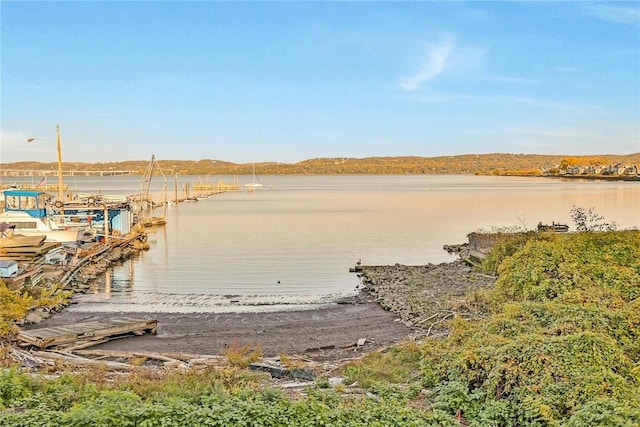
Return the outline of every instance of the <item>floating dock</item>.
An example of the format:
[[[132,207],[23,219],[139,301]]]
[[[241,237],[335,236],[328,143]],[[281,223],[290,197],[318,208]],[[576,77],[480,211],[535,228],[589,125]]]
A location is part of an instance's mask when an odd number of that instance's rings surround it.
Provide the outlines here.
[[[105,321],[97,321],[83,322],[74,324],[19,331],[18,338],[23,346],[33,345],[43,349],[49,347],[67,348],[72,347],[79,348],[98,344],[107,341],[113,337],[128,334],[142,335],[146,332],[156,335],[157,329],[157,320],[148,318],[120,317],[115,317]]]

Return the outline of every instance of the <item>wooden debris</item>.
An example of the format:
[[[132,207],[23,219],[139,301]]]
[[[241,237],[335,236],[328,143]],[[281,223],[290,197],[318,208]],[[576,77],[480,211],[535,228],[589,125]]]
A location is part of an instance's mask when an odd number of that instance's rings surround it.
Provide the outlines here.
[[[141,358],[152,359],[164,362],[169,362],[184,363],[184,361],[163,355],[158,353],[148,352],[134,352],[111,350],[103,350],[96,349],[92,350],[78,350],[73,353],[85,356],[104,356],[109,357],[130,359]]]
[[[31,236],[26,236],[17,234],[10,237],[5,237],[0,239],[0,252],[4,252],[10,248],[39,248],[44,242],[47,237],[43,235]]]
[[[117,370],[128,370],[134,367],[133,366],[125,363],[102,360],[96,360],[82,357],[67,353],[59,353],[48,351],[33,351],[32,354],[46,360],[54,360],[73,366],[104,366],[110,369]]]
[[[432,323],[429,327],[426,333],[426,336],[429,336],[431,334],[433,327],[441,323],[454,316],[455,313],[451,312],[452,313],[447,314],[439,320],[435,322]]]
[[[23,345],[33,345],[43,349],[48,347],[57,346],[62,348],[67,347],[80,348],[77,346],[86,343],[97,344],[103,340],[112,337],[137,331],[155,334],[157,330],[157,320],[146,318],[116,317],[102,322],[92,321],[60,326],[19,331],[18,336],[18,340],[22,341]]]
[[[86,341],[80,341],[76,344],[68,347],[65,347],[66,350],[70,352],[83,349],[89,347],[95,346],[106,342],[110,340],[110,338],[109,337],[105,337],[101,339],[93,339]]]
[[[9,355],[14,361],[18,362],[23,366],[31,368],[40,368],[45,365],[49,364],[45,359],[35,356],[29,352],[12,347]]]

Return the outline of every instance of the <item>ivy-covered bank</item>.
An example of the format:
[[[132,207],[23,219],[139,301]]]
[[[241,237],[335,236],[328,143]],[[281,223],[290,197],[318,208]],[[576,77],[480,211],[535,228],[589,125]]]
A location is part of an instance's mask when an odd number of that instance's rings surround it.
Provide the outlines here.
[[[171,426],[176,425],[247,426],[631,426],[640,425],[640,231],[586,232],[571,234],[522,233],[497,245],[483,263],[484,274],[499,276],[493,289],[479,290],[466,297],[465,308],[474,305],[484,318],[469,320],[453,315],[447,338],[407,342],[384,353],[374,353],[345,367],[342,386],[321,378],[301,394],[291,398],[263,376],[232,368],[167,373],[142,369],[116,378],[95,370],[49,378],[7,366],[0,374],[0,426]],[[461,307],[459,301],[451,307]]]
[[[587,232],[572,234],[524,233],[498,244],[483,262],[484,273],[499,275],[493,290],[476,292],[467,298],[467,303],[486,308],[487,316],[479,321],[466,321],[459,317],[453,319],[449,338],[441,340],[426,340],[411,350],[416,353],[415,364],[398,363],[399,358],[390,353],[387,357],[374,356],[347,369],[353,379],[366,379],[372,387],[388,388],[385,377],[394,362],[399,370],[416,369],[416,381],[422,388],[422,394],[413,398],[425,407],[456,415],[461,422],[471,426],[633,426],[640,425],[640,232]]]

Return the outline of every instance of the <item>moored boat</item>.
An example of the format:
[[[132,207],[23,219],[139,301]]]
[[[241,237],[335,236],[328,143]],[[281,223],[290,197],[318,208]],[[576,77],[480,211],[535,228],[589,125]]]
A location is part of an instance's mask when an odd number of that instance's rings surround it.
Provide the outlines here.
[[[539,231],[554,232],[568,232],[570,227],[566,224],[562,224],[553,222],[551,225],[544,224],[540,221],[537,227],[538,232]]]
[[[166,224],[166,220],[164,216],[151,216],[153,217],[149,217],[141,219],[140,223],[146,227],[149,227],[165,225]]]
[[[255,165],[253,165],[253,177],[252,182],[245,184],[245,188],[246,186],[248,191],[252,191],[254,189],[262,187],[262,185],[256,175],[255,170]]]
[[[83,239],[84,229],[79,227],[66,229],[60,229],[54,230],[44,219],[31,217],[28,213],[22,212],[5,212],[0,215],[0,223],[6,223],[10,225],[15,225],[14,229],[16,234],[20,234],[26,236],[45,236],[47,241],[66,243],[74,243]]]
[[[45,236],[47,241],[66,243],[74,243],[83,239],[84,232],[84,228],[80,227],[65,229],[55,229],[47,216],[47,212],[45,198],[46,193],[36,190],[27,190],[18,189],[14,190],[4,190],[5,212],[0,214],[0,223],[3,223],[12,228],[14,233],[26,236]]]

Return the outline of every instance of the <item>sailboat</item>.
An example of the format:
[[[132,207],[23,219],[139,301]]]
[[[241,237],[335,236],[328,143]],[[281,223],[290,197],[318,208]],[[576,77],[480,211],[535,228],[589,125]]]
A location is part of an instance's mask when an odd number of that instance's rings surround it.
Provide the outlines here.
[[[165,225],[166,223],[167,190],[167,180],[165,175],[160,169],[159,165],[156,160],[153,154],[151,160],[143,176],[141,183],[141,189],[138,196],[136,195],[140,210],[145,212],[139,222],[146,227]],[[165,214],[158,216],[151,216],[156,206],[150,193],[150,187],[155,168],[159,170],[164,180],[164,184],[162,188],[162,193],[164,196],[164,201],[162,204],[165,210]]]
[[[252,182],[245,184],[245,188],[246,187],[250,190],[257,188],[262,187],[262,185],[257,178],[256,174],[255,173],[255,165],[253,165],[253,178]]]

